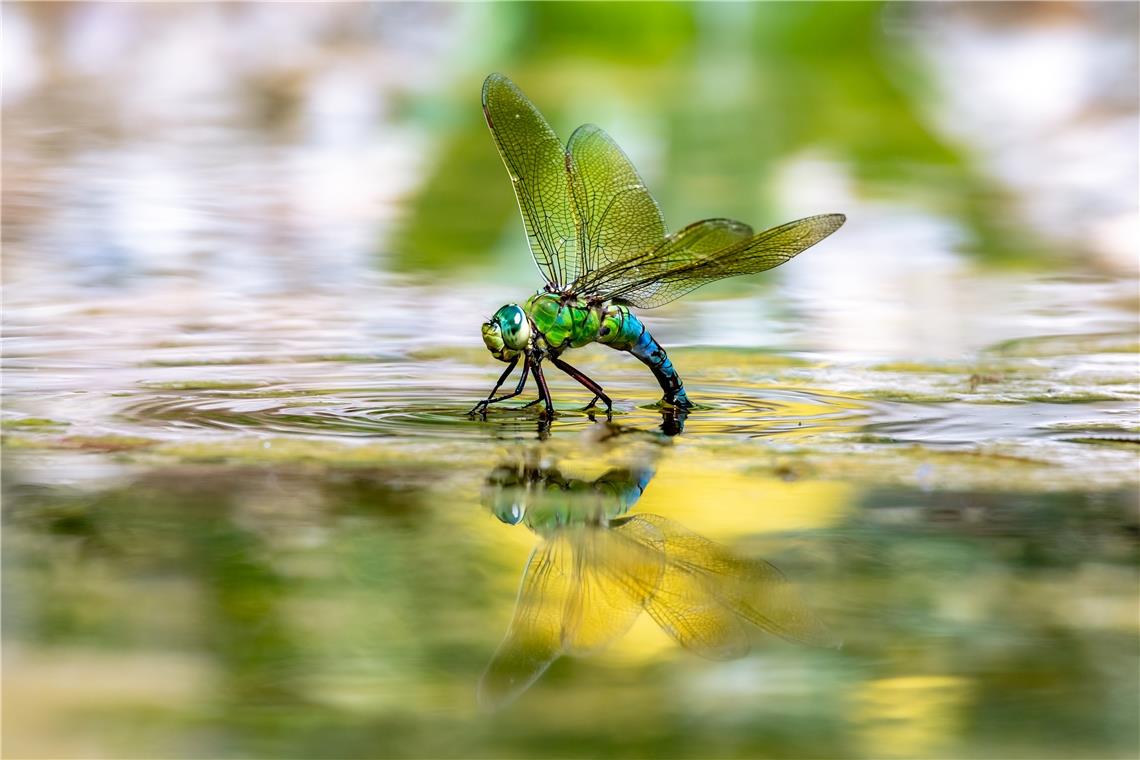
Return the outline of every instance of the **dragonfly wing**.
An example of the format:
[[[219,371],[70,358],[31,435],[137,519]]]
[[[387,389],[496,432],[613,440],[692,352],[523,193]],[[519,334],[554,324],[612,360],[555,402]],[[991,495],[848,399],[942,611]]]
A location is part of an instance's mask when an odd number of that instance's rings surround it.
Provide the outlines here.
[[[666,234],[661,210],[628,157],[605,131],[593,124],[585,124],[576,129],[567,144],[565,161],[569,176],[572,202],[579,222],[578,250],[580,261],[578,277],[585,278],[593,271],[605,265],[625,261],[660,245]]]
[[[708,220],[694,224],[669,237],[657,248],[629,261],[604,267],[593,275],[592,292],[604,297],[645,309],[657,307],[676,299],[705,284],[731,276],[758,273],[779,266],[831,234],[843,224],[845,217],[841,214],[826,214],[801,219],[751,235],[744,233],[748,226],[729,220]]]
[[[578,231],[571,200],[564,149],[552,128],[534,105],[510,79],[500,74],[491,74],[484,82],[482,100],[485,117],[497,147],[510,175],[534,259],[547,282],[562,287],[579,275],[579,258],[577,250]]]
[[[636,255],[623,261],[609,263],[580,279],[576,286],[580,292],[609,294],[619,292],[624,288],[643,281],[653,281],[655,277],[674,268],[726,250],[750,238],[754,232],[749,225],[731,219],[717,218],[697,222],[669,236],[652,247],[644,249]]]
[[[645,609],[660,627],[681,645],[703,656],[720,660],[731,659],[742,656],[749,650],[748,633],[740,620],[709,588],[705,577],[683,562],[676,562],[669,555],[669,537],[659,529],[666,521],[651,515],[637,515],[623,520],[617,529],[633,541],[641,541],[643,536],[655,536],[665,541],[666,565],[656,593],[646,601]]]
[[[765,631],[790,641],[816,646],[838,646],[838,640],[803,601],[793,586],[778,568],[763,560],[738,557],[725,548],[662,517],[654,515],[639,515],[637,519],[649,522],[664,539],[669,572],[681,572],[694,578],[707,593],[716,598],[721,605],[743,620]]]
[[[664,568],[664,556],[661,550],[661,539],[649,537],[642,541],[630,541],[613,529],[592,527],[573,530],[571,540],[574,547],[574,570],[572,590],[567,600],[563,621],[562,642],[565,652],[577,654],[586,654],[600,650],[625,634],[637,619],[646,603],[657,591]]]
[[[562,652],[561,633],[563,612],[571,587],[571,560],[569,547],[566,541],[556,537],[541,542],[532,553],[525,570],[511,623],[504,638],[487,667],[478,685],[478,699],[485,707],[496,708],[512,701],[529,688]]]

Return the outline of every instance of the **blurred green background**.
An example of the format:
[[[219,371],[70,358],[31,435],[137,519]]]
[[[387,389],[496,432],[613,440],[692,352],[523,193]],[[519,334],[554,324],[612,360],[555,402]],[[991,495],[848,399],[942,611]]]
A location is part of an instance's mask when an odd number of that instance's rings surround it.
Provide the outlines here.
[[[939,87],[922,54],[920,40],[908,40],[899,30],[923,11],[872,3],[658,4],[616,3],[593,9],[572,3],[551,3],[498,11],[485,32],[491,45],[511,52],[495,58],[537,101],[564,136],[586,118],[619,130],[638,163],[649,168],[651,185],[676,229],[698,218],[720,216],[774,223],[790,212],[780,194],[779,173],[800,158],[810,157],[831,165],[848,192],[864,199],[888,199],[961,224],[960,252],[994,263],[1050,261],[1059,254],[1014,213],[1016,199],[968,144],[937,129],[932,113]],[[496,248],[506,219],[514,220],[514,201],[502,183],[480,187],[500,171],[498,157],[486,151],[486,127],[470,116],[470,94],[478,85],[477,76],[464,80],[454,99],[457,124],[445,134],[426,184],[411,206],[413,213],[393,243],[401,268],[446,268],[453,265],[456,251]],[[817,203],[827,210],[842,200],[826,184]],[[439,124],[438,114],[427,112],[424,124]]]

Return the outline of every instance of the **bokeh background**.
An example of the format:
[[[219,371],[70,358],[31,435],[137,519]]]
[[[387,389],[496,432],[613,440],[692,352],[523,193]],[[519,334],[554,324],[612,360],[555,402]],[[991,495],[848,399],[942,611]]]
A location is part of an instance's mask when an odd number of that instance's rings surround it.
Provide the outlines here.
[[[1134,3],[49,3],[3,4],[4,633],[5,751],[10,757],[361,756],[1134,757],[1138,750],[1136,525],[1138,186],[1138,6]],[[491,70],[511,75],[564,137],[582,121],[605,126],[637,164],[674,230],[703,217],[733,216],[760,228],[815,213],[844,211],[849,221],[831,240],[769,275],[718,284],[646,316],[706,408],[667,451],[640,506],[786,571],[847,643],[840,653],[769,643],[736,663],[711,663],[681,651],[647,620],[600,658],[562,660],[508,712],[480,713],[473,686],[506,626],[533,534],[497,523],[479,503],[485,473],[523,450],[577,463],[588,481],[621,451],[579,442],[590,422],[571,412],[572,385],[555,384],[567,414],[543,444],[529,415],[511,412],[480,427],[463,416],[499,372],[479,343],[478,322],[539,286],[508,181],[479,110],[479,86]],[[592,348],[583,362],[619,398],[619,420],[652,431],[658,423],[649,373]]]

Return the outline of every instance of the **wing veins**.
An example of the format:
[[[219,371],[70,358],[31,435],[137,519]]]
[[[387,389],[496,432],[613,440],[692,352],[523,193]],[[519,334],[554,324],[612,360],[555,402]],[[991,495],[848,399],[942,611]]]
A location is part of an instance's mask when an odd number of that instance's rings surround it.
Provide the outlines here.
[[[782,264],[824,239],[841,226],[845,218],[840,214],[826,214],[801,219],[768,229],[745,239],[718,241],[714,235],[739,235],[750,228],[733,220],[706,220],[694,224],[669,237],[657,248],[631,260],[601,268],[586,284],[590,292],[607,299],[614,299],[643,308],[654,308],[677,298],[702,285],[730,276],[758,273]],[[710,237],[715,246],[707,248]]]
[[[534,260],[547,282],[561,286],[567,283],[571,269],[567,262],[575,253],[569,243],[577,233],[577,224],[573,216],[563,160],[563,146],[541,113],[509,79],[499,74],[492,74],[485,80],[483,90],[483,110],[498,151],[510,175]]]

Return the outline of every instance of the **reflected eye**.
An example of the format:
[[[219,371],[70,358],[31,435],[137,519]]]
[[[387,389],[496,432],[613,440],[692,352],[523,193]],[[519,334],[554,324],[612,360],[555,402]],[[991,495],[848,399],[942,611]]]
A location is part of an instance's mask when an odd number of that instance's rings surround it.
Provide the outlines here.
[[[509,525],[516,525],[520,523],[525,513],[525,505],[517,501],[507,503],[499,501],[492,509],[496,517],[502,522]]]

